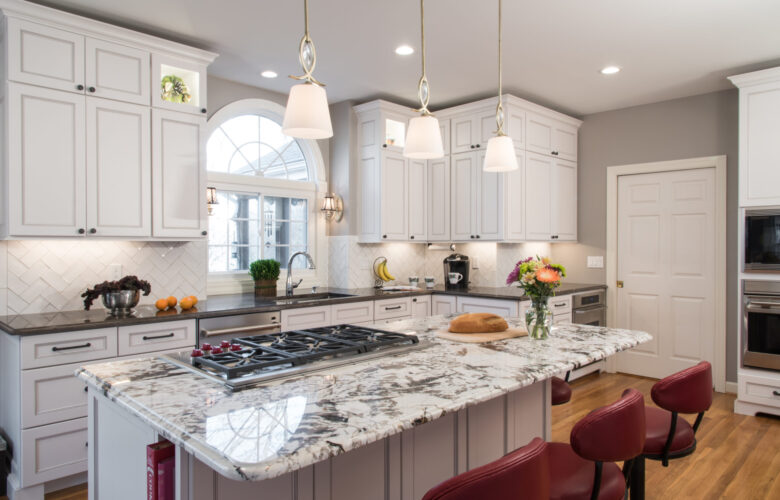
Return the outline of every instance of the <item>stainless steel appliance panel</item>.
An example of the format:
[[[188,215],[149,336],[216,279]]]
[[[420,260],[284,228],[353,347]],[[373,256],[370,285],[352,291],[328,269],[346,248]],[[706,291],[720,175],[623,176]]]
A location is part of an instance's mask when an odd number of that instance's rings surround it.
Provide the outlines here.
[[[573,310],[572,323],[577,324],[596,326],[606,326],[606,307],[594,307],[596,308],[578,309]]]
[[[743,281],[742,359],[743,366],[776,370],[780,370],[780,282],[772,281]]]
[[[199,320],[199,341],[217,345],[223,340],[230,340],[234,338],[267,333],[277,333],[281,331],[281,316],[280,311],[271,311],[273,312],[256,313],[235,315],[203,319]]]
[[[767,271],[780,270],[780,210],[747,210],[745,214],[744,267],[745,271]]]

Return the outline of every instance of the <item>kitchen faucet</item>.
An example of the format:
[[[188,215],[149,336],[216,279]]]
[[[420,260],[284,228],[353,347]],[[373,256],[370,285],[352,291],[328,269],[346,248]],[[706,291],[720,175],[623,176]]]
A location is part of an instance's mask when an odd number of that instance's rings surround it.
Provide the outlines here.
[[[286,290],[286,296],[292,296],[295,288],[299,286],[304,279],[299,279],[297,283],[293,284],[291,272],[293,260],[299,255],[305,256],[307,260],[307,265],[308,269],[315,269],[315,266],[311,256],[307,252],[299,251],[292,254],[289,259],[287,267]]]

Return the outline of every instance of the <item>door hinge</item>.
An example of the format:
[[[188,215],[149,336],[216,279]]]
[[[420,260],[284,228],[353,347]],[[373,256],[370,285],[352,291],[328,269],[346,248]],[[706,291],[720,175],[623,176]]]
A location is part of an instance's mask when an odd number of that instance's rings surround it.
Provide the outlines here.
[[[616,283],[617,288],[623,288],[624,286],[624,282],[619,280]]]

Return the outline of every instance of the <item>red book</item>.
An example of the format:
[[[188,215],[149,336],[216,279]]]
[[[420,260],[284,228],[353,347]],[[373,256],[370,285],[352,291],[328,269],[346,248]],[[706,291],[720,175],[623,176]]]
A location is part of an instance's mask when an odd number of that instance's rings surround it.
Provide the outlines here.
[[[161,461],[174,456],[175,452],[175,448],[173,444],[165,439],[161,441],[147,446],[147,500],[160,500],[158,493],[158,466]]]
[[[157,469],[158,476],[157,481],[157,500],[175,500],[175,480],[174,476],[175,470],[175,457],[171,456],[159,462]]]

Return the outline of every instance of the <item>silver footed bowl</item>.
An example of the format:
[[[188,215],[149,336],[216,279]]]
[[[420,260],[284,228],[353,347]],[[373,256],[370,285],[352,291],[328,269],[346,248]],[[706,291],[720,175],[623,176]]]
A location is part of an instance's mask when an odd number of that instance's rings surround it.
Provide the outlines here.
[[[105,293],[101,296],[104,307],[109,310],[109,313],[114,316],[125,316],[133,314],[133,309],[138,303],[140,299],[141,290],[122,290],[115,292],[109,292]]]

